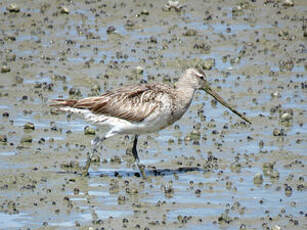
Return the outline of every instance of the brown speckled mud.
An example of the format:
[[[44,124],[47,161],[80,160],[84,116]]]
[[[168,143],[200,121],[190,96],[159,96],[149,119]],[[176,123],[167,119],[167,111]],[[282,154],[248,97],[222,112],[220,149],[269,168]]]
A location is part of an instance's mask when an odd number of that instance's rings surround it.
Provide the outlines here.
[[[307,4],[305,0],[209,1],[180,1],[178,5],[164,1],[103,1],[97,0],[81,1],[5,0],[0,2],[0,229],[139,229],[143,230],[168,229],[270,229],[307,229],[306,195],[307,129],[306,125],[307,71]],[[127,84],[156,81],[173,83],[187,67],[200,67],[206,72],[212,87],[238,110],[243,112],[254,124],[248,125],[204,93],[198,92],[190,109],[179,122],[157,134],[145,135],[139,139],[139,155],[146,168],[147,180],[139,177],[137,168],[133,168],[133,160],[130,153],[131,137],[120,136],[111,138],[104,143],[100,156],[95,158],[88,177],[79,176],[80,167],[84,166],[91,140],[97,135],[102,135],[104,130],[88,124],[78,117],[58,112],[48,107],[49,101],[55,98],[77,98],[97,95],[107,90]]]

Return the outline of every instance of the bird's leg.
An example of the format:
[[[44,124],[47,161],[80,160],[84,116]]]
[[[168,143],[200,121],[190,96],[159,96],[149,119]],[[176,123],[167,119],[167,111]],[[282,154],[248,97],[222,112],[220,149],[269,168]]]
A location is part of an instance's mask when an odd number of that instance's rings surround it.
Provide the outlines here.
[[[137,136],[136,134],[134,139],[132,151],[135,162],[137,165],[143,178],[147,178],[146,177],[144,169],[145,168],[144,165],[140,164],[140,162],[137,151],[137,147],[138,135]]]
[[[137,148],[138,135],[135,135],[133,145],[132,151],[134,159],[136,163],[140,163],[138,162],[140,161],[138,155],[137,150],[136,146]]]
[[[107,138],[103,137],[104,138],[95,137],[94,140],[91,141],[92,147],[91,151],[88,153],[87,158],[86,164],[82,172],[82,176],[86,176],[88,175],[88,171],[92,160],[93,155],[98,152],[98,149],[99,145]]]

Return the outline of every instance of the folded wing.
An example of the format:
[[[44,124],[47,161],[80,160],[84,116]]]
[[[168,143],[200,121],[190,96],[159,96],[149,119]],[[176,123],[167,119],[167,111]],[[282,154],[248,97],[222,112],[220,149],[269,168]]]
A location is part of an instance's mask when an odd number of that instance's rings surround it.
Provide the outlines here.
[[[116,90],[104,93],[100,96],[96,97],[90,97],[78,100],[65,100],[61,99],[55,100],[56,104],[52,106],[68,106],[74,108],[87,109],[96,114],[101,114],[119,118],[134,122],[139,122],[143,120],[151,114],[162,105],[159,99],[164,92],[165,94],[165,90],[160,87],[166,87],[156,84],[142,84],[144,85],[131,86],[120,88]]]

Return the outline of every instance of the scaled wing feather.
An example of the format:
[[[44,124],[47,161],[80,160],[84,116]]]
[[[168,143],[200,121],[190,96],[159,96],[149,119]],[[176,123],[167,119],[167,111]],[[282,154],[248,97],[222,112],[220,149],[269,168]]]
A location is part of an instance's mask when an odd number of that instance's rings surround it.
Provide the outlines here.
[[[161,88],[157,85],[153,85],[145,85],[132,86],[128,87],[120,88],[114,91],[107,92],[98,97],[91,97],[82,99],[72,106],[75,108],[86,109],[92,110],[91,111],[96,114],[102,114],[136,122],[144,120],[147,117],[156,109],[161,106],[161,102],[155,99],[161,94]]]

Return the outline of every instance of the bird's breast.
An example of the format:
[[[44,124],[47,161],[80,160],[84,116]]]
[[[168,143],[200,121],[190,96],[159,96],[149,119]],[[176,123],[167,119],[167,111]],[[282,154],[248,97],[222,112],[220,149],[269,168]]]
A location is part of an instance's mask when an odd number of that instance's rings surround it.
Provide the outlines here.
[[[184,98],[185,100],[178,98],[173,105],[171,109],[171,118],[170,122],[173,123],[181,118],[185,113],[188,109],[191,103],[192,99],[192,97],[188,99]]]

